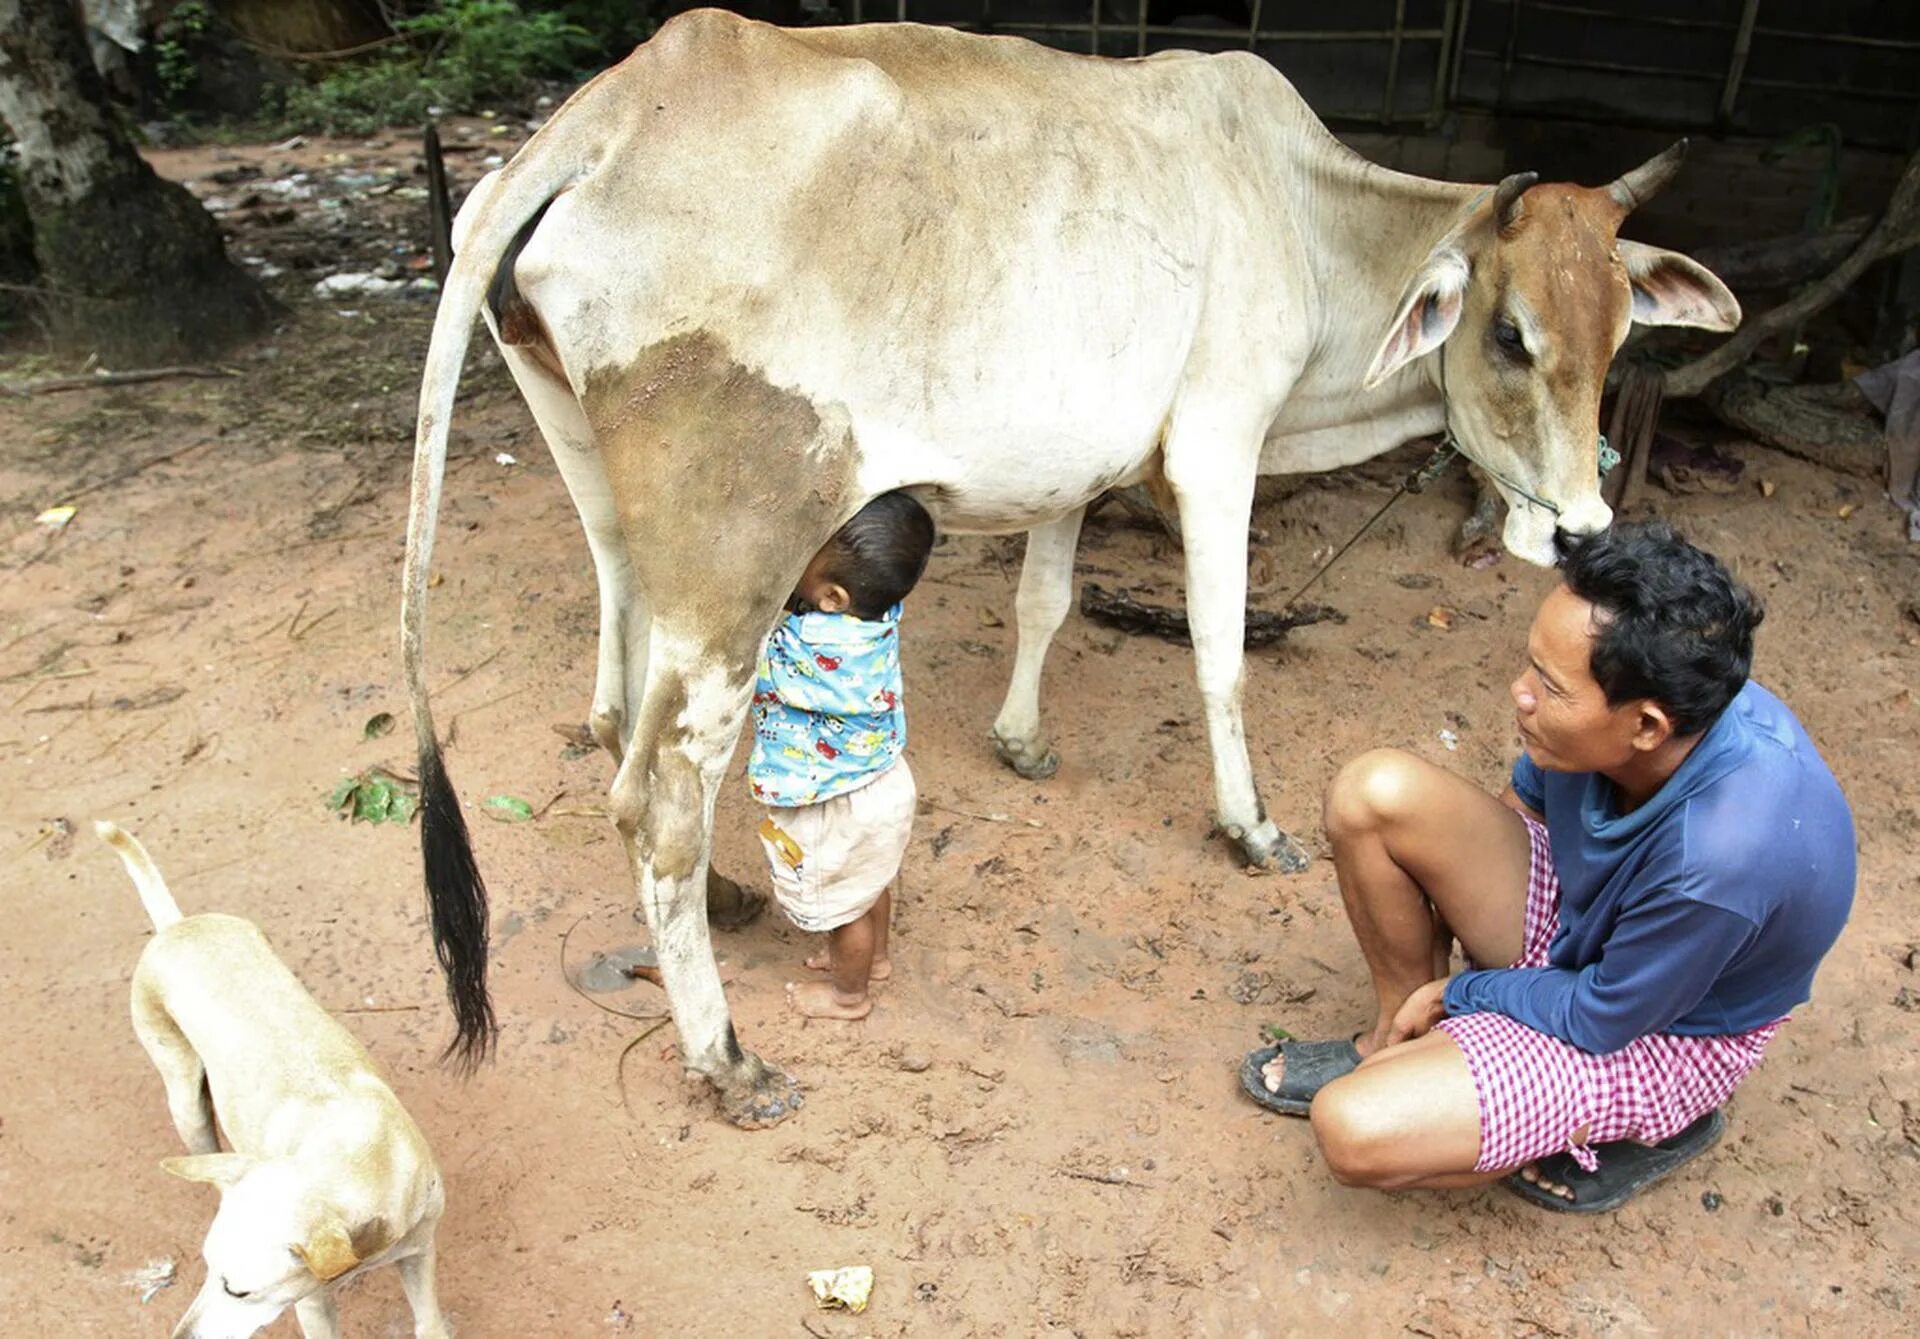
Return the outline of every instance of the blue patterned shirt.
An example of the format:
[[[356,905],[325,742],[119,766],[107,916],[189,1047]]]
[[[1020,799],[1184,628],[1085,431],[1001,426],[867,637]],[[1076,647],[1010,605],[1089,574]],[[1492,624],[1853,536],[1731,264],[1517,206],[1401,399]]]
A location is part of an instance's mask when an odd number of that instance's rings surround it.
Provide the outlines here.
[[[754,742],[747,775],[755,798],[770,806],[788,807],[808,805],[860,788],[890,768],[900,757],[906,741],[898,631],[901,607],[897,604],[876,620],[820,612],[784,615],[764,644],[752,704]]]

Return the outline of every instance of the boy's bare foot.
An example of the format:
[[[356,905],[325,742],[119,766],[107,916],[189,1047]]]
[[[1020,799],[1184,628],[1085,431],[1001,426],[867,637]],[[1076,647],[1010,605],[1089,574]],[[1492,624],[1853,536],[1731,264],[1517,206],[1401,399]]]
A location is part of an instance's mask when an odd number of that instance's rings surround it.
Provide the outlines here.
[[[888,980],[891,975],[891,964],[889,958],[877,958],[873,961],[869,974],[870,982],[876,983]],[[829,972],[833,968],[829,951],[822,951],[805,959],[804,966],[811,970],[819,972]]]
[[[852,1002],[840,993],[832,982],[787,982],[786,991],[790,1007],[796,1012],[806,1017],[854,1021],[865,1018],[873,1009],[871,997],[864,993]]]

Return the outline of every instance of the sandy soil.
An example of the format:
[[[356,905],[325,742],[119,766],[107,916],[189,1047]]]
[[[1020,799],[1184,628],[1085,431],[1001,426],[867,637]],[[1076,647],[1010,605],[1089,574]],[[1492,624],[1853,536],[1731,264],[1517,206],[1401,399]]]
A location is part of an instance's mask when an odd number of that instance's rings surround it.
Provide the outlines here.
[[[611,769],[553,731],[583,719],[592,682],[594,608],[588,555],[559,480],[491,352],[469,374],[443,513],[431,648],[439,711],[494,897],[499,1061],[466,1083],[434,1064],[449,1029],[425,928],[412,831],[338,820],[326,800],[339,780],[375,763],[410,771],[406,734],[366,738],[370,717],[404,713],[395,636],[412,393],[429,313],[424,299],[314,301],[306,289],[324,271],[417,257],[424,228],[404,174],[397,190],[260,224],[273,199],[229,215],[240,249],[278,264],[295,309],[279,335],[235,360],[238,377],[0,401],[5,561],[0,580],[7,933],[0,937],[0,1310],[10,1334],[165,1335],[195,1288],[212,1195],[157,1170],[177,1142],[126,1016],[126,980],[149,929],[119,867],[83,824],[112,815],[149,843],[186,908],[255,918],[295,970],[371,1047],[435,1145],[449,1180],[440,1291],[463,1336],[1303,1333],[1337,1323],[1353,1334],[1895,1333],[1915,1327],[1920,1071],[1913,1044],[1920,829],[1920,562],[1872,487],[1741,442],[1735,491],[1655,499],[1770,601],[1757,667],[1822,740],[1859,816],[1863,872],[1855,917],[1804,1009],[1733,1103],[1729,1140],[1707,1161],[1601,1222],[1543,1215],[1502,1192],[1384,1195],[1340,1189],[1323,1171],[1304,1125],[1264,1116],[1236,1092],[1235,1067],[1264,1024],[1329,1035],[1361,1024],[1367,991],[1324,857],[1301,877],[1248,876],[1208,832],[1208,763],[1187,651],[1071,618],[1055,644],[1046,690],[1061,772],[1036,786],[999,767],[984,740],[1009,669],[1019,540],[948,540],[909,607],[905,647],[915,769],[927,799],[898,898],[894,978],[866,1023],[803,1025],[782,1010],[804,943],[775,916],[719,940],[741,1036],[805,1083],[805,1111],[770,1132],[738,1132],[682,1077],[654,986],[586,998],[562,974],[641,937],[617,839],[595,812]],[[1316,796],[1341,760],[1370,745],[1399,744],[1496,785],[1516,750],[1504,691],[1548,575],[1508,562],[1469,572],[1448,555],[1467,492],[1461,479],[1399,504],[1320,592],[1348,616],[1249,658],[1246,711],[1256,768],[1274,816],[1323,857]],[[1414,452],[1270,500],[1256,515],[1255,570],[1283,589],[1376,508]],[[1177,603],[1177,560],[1165,541],[1109,512],[1082,546],[1082,576]],[[404,151],[353,144],[162,154],[163,168],[216,195],[210,171],[404,167]],[[350,1290],[342,1309],[348,1335],[410,1334],[396,1277],[384,1270]],[[814,1311],[804,1273],[859,1262],[878,1273],[872,1308],[859,1318]],[[719,865],[764,883],[743,782],[719,806]],[[128,1276],[170,1256],[180,1280],[143,1305]],[[543,815],[518,824],[480,818],[489,796],[521,796]],[[34,524],[40,507],[79,506],[62,533]]]

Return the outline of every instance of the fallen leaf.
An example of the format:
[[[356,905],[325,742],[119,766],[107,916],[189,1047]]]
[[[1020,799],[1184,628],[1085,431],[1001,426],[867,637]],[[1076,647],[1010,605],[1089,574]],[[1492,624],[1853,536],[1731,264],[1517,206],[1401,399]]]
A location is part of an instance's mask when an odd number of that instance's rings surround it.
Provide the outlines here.
[[[1849,518],[1857,509],[1858,504],[1849,502],[1839,507],[1836,513],[1838,518],[1844,520]]]
[[[1456,611],[1444,605],[1437,605],[1431,608],[1425,618],[1426,625],[1441,630],[1451,630],[1456,616]]]
[[[391,713],[381,712],[370,717],[366,722],[363,729],[363,738],[374,739],[390,734],[395,727],[395,720]]]
[[[1759,488],[1763,497],[1770,498],[1777,492],[1777,483],[1770,479],[1763,479],[1759,480]]]
[[[49,508],[42,511],[35,517],[36,523],[56,531],[64,528],[77,513],[77,507],[70,505],[64,505]]]
[[[532,806],[526,801],[509,795],[497,795],[488,798],[485,803],[488,816],[502,822],[522,822],[530,820],[533,816]]]
[[[992,608],[985,606],[980,606],[977,611],[977,618],[982,627],[998,628],[1004,626],[1004,620]]]
[[[329,806],[336,814],[353,822],[407,824],[417,808],[417,783],[393,775],[378,768],[371,768],[342,780],[330,794]]]

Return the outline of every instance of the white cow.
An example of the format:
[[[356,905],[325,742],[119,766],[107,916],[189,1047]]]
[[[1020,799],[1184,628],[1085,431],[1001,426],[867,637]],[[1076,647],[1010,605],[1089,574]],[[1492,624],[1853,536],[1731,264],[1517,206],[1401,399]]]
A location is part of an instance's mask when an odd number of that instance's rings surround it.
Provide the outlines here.
[[[1739,311],[1722,284],[1687,258],[1615,238],[1620,219],[1678,165],[1673,152],[1599,191],[1510,178],[1493,189],[1428,181],[1375,168],[1338,144],[1273,67],[1247,53],[1104,60],[911,24],[788,31],[703,10],[677,17],[622,64],[583,87],[466,206],[422,381],[405,582],[403,642],[421,757],[422,836],[433,928],[468,1061],[484,1055],[494,1032],[485,979],[486,899],[433,730],[422,660],[428,565],[456,384],[474,317],[486,315],[580,511],[599,579],[601,643],[591,722],[619,763],[609,807],[626,841],[689,1069],[711,1079],[736,1122],[770,1123],[798,1104],[788,1078],[738,1046],[711,953],[703,904],[714,804],[747,709],[757,651],[809,556],[868,498],[904,487],[949,531],[1033,532],[1021,596],[1021,683],[1037,685],[1039,651],[1065,611],[1080,513],[1105,488],[1159,474],[1181,513],[1194,655],[1214,759],[1218,818],[1257,862],[1287,857],[1252,782],[1239,707],[1247,529],[1256,470],[1332,468],[1447,424],[1513,504],[1503,539],[1522,558],[1550,561],[1554,526],[1589,531],[1610,519],[1596,489],[1595,426],[1604,370],[1632,320],[1732,327]],[[1037,709],[1018,704],[999,723],[1009,749],[1037,740]]]

